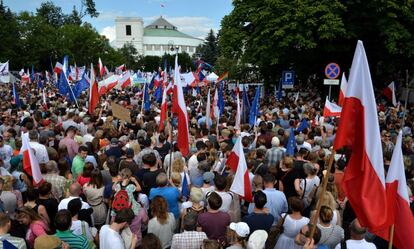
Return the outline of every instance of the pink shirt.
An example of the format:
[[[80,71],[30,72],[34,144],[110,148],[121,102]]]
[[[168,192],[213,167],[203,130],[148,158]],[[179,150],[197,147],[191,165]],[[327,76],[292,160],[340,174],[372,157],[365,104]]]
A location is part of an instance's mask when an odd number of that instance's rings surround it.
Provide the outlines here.
[[[46,231],[50,229],[47,228],[47,225],[42,221],[35,221],[31,223],[26,235],[26,239],[28,242],[30,247],[33,248],[34,246],[34,242],[36,238],[42,235],[47,235]]]
[[[79,144],[74,141],[76,140],[66,137],[59,142],[59,147],[62,147],[60,146],[65,145],[67,147],[68,155],[72,161],[74,157],[75,157],[78,152],[79,146]]]

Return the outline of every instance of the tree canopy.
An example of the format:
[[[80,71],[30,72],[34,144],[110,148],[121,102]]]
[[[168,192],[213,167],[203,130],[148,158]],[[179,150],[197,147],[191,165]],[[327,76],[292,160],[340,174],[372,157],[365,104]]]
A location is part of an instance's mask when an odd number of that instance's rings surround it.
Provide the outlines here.
[[[399,1],[395,0],[381,1],[361,1],[357,0],[343,1],[336,0],[320,1],[299,0],[295,1],[281,0],[233,0],[234,10],[222,19],[221,28],[218,35],[220,52],[217,68],[230,70],[231,74],[237,78],[242,79],[253,74],[249,72],[256,70],[267,84],[274,84],[278,81],[283,70],[292,69],[296,70],[298,79],[305,83],[311,77],[318,79],[323,78],[323,69],[328,62],[338,62],[347,72],[351,63],[357,39],[363,40],[373,73],[373,78],[381,83],[398,78],[398,73],[402,70],[413,69],[414,44],[412,43],[414,32],[414,14],[413,7],[414,1]]]

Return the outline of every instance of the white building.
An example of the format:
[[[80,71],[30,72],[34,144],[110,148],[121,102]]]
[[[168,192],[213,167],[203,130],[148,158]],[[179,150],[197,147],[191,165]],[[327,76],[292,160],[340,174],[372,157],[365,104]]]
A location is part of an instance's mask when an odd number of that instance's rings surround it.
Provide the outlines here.
[[[115,19],[116,25],[116,38],[113,44],[118,48],[122,47],[126,43],[131,43],[135,46],[139,53],[145,56],[148,55],[162,56],[166,53],[175,53],[175,51],[171,51],[171,47],[178,47],[180,52],[187,52],[190,56],[194,54],[196,50],[196,47],[203,43],[203,40],[191,36],[178,31],[177,27],[170,23],[161,16],[152,23],[144,28],[144,24],[142,18],[132,17],[118,17]]]

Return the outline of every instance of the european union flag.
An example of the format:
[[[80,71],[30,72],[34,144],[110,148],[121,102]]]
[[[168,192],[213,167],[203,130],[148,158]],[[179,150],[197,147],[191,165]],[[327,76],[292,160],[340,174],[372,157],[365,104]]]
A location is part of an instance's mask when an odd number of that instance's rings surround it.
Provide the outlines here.
[[[184,171],[184,174],[182,186],[182,195],[183,197],[188,198],[190,194],[190,192],[187,179],[187,175]]]
[[[292,129],[291,127],[290,132],[286,147],[286,154],[292,156],[294,156],[295,151],[296,147],[296,142],[293,127]]]
[[[86,69],[82,76],[82,79],[76,83],[74,87],[72,88],[74,96],[77,98],[79,98],[82,92],[83,91],[89,88],[90,85],[87,79],[86,78]]]
[[[16,107],[20,108],[21,106],[20,99],[17,91],[15,85],[15,83],[13,83],[13,94],[14,100]]]
[[[219,86],[218,97],[218,101],[217,105],[220,111],[220,115],[222,115],[224,111],[224,106],[225,106],[223,94],[223,85],[221,82]]]
[[[148,91],[148,85],[149,84],[145,83],[144,88],[144,108],[143,106],[144,111],[149,111],[150,109],[150,97]]]
[[[249,122],[250,126],[252,127],[255,125],[257,117],[259,110],[259,105],[260,91],[260,87],[259,85],[256,89],[255,97],[253,101],[252,105],[250,109]]]
[[[309,127],[309,124],[306,118],[303,118],[298,128],[297,129],[298,132],[302,132],[304,130]]]
[[[154,92],[154,96],[157,102],[160,103],[162,102],[162,95],[163,93],[162,88],[162,84],[160,84],[156,89]]]
[[[248,91],[244,85],[243,86],[243,98],[242,115],[242,123],[246,123],[248,122],[247,120],[248,118],[247,114],[250,113],[250,104],[248,95]]]

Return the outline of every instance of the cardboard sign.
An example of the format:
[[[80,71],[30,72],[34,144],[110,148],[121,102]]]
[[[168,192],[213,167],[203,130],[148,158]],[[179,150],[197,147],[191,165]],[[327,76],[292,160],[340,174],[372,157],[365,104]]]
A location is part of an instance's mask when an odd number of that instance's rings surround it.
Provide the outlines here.
[[[130,112],[130,110],[120,105],[115,103],[111,103],[112,113],[112,114],[114,117],[129,123],[131,123]]]

